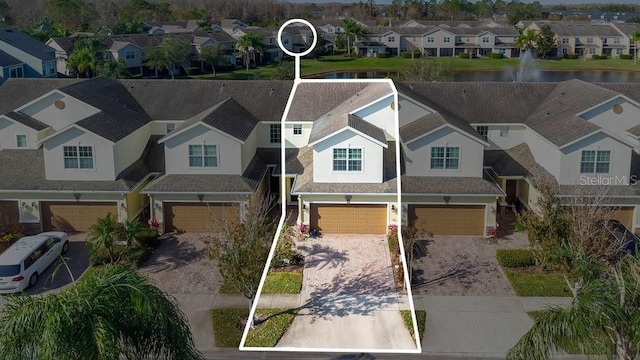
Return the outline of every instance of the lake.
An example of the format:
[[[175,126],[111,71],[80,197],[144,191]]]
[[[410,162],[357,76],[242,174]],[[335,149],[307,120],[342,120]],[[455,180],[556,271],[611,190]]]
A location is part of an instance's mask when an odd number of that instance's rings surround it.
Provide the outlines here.
[[[589,82],[629,82],[636,83],[640,82],[640,72],[626,71],[594,70],[562,70],[554,71],[536,70],[529,76],[525,75],[528,82],[560,82],[574,79],[578,79]],[[474,70],[470,71],[453,71],[453,81],[460,82],[513,82],[516,77],[514,71],[504,70]],[[355,79],[396,77],[399,72],[370,71],[366,72],[354,71],[345,71],[328,73],[312,77],[318,79]]]

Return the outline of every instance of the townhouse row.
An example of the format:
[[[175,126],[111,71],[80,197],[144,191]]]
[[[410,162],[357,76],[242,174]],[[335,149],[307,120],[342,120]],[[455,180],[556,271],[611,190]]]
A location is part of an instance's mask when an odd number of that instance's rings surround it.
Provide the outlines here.
[[[136,217],[159,220],[165,231],[217,231],[222,224],[211,219],[238,220],[251,196],[275,195],[297,212],[297,221],[329,233],[383,233],[401,220],[433,234],[487,235],[496,225],[496,215],[508,207],[534,208],[539,194],[534,185],[539,181],[551,184],[559,196],[569,199],[585,192],[606,194],[617,218],[631,228],[640,228],[640,193],[636,181],[640,165],[640,84],[591,84],[575,80],[562,83],[450,83],[326,82],[234,81],[119,80],[96,78],[88,80],[70,79],[11,79],[0,87],[0,222],[3,227],[19,223],[33,230],[85,231],[100,217],[112,212],[122,221]],[[287,116],[282,120],[290,94],[293,98]],[[403,195],[398,203],[398,185]]]

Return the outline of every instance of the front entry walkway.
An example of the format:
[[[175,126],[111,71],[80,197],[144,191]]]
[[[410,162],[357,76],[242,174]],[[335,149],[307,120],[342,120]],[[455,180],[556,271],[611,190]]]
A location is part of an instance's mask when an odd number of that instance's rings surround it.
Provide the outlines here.
[[[407,294],[400,294],[396,291],[388,246],[385,235],[363,235],[325,234],[323,238],[306,240],[297,244],[300,251],[305,254],[305,265],[303,278],[302,303],[300,310],[287,331],[279,342],[277,347],[352,349],[413,350],[417,348],[404,323],[399,310],[409,309]]]

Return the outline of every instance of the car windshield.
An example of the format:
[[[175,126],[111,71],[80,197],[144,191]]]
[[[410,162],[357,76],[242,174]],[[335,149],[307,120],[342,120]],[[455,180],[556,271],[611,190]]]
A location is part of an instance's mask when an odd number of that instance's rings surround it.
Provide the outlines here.
[[[5,277],[18,275],[20,272],[20,265],[0,265],[0,277]]]

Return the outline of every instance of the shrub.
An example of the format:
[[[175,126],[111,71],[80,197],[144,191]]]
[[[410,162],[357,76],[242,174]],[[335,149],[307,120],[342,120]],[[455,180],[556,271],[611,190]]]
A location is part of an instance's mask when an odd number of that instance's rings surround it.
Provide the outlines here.
[[[619,57],[620,59],[627,60],[631,60],[633,59],[633,55],[631,54],[620,54]]]
[[[200,68],[198,67],[185,67],[184,70],[186,75],[190,76],[191,75],[195,75],[200,74]]]
[[[17,224],[16,225],[12,225],[8,227],[5,233],[1,236],[0,237],[0,242],[7,243],[9,243],[17,240],[24,236],[25,232],[24,226]]]
[[[468,59],[470,58],[470,54],[468,53],[463,52],[458,55],[459,58],[464,59]]]
[[[568,54],[564,54],[563,57],[565,59],[578,59],[578,54],[572,53]]]
[[[526,228],[523,223],[517,222],[514,225],[514,232],[522,232],[526,230]]]
[[[412,50],[414,51],[406,51],[401,53],[401,57],[404,58],[419,58],[421,55],[420,51],[416,50]]]
[[[376,53],[376,58],[387,58],[391,55],[389,53],[385,52],[379,52],[381,53]]]
[[[607,55],[599,55],[595,54],[597,55],[592,55],[592,59],[596,60],[600,60],[607,59],[610,57]]]
[[[303,260],[303,256],[296,252],[293,242],[288,238],[290,237],[284,235],[279,238],[272,261],[272,267],[277,268],[301,263]]]
[[[504,54],[500,53],[496,53],[492,52],[488,54],[488,57],[491,59],[500,59],[504,58]]]
[[[496,255],[498,262],[504,267],[523,267],[532,266],[536,264],[536,259],[532,251],[528,249],[497,249]]]

